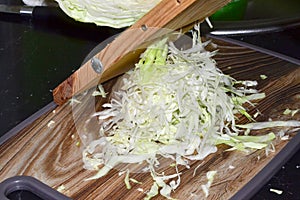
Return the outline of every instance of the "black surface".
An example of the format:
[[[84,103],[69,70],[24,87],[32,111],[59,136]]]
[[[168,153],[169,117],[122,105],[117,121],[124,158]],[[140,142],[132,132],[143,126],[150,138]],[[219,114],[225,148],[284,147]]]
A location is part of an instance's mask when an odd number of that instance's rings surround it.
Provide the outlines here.
[[[0,49],[0,103],[1,107],[0,112],[0,135],[2,135],[52,100],[51,90],[54,88],[80,66],[85,57],[96,45],[110,36],[118,32],[118,31],[108,28],[100,28],[90,24],[86,24],[76,23],[70,19],[70,21],[56,21],[47,20],[35,21],[31,19],[23,19],[18,16],[8,15],[0,15]]]
[[[74,70],[78,68],[85,57],[97,44],[120,31],[108,28],[98,27],[92,24],[85,24],[77,23],[70,19],[64,19],[60,21],[24,19],[17,16],[0,14],[0,135],[5,133],[22,121],[52,101],[52,97],[51,90],[55,88],[59,83],[70,75]],[[298,151],[286,164],[282,166],[279,172],[255,195],[253,199],[300,199],[300,152]],[[238,36],[231,36],[233,38],[272,50],[294,58],[300,59],[300,27],[293,27],[295,28],[282,31],[254,35]],[[283,194],[279,195],[270,191],[271,188],[282,190]]]

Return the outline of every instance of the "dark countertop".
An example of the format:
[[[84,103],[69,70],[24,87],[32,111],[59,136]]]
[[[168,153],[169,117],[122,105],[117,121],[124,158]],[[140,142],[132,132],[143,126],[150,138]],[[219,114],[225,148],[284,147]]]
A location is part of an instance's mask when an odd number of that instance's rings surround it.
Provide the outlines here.
[[[0,136],[4,134],[15,126],[52,101],[52,95],[51,91],[61,82],[80,66],[86,55],[98,44],[107,38],[121,31],[103,27],[97,27],[92,24],[85,24],[77,23],[70,19],[65,19],[60,21],[48,19],[40,20],[35,20],[28,18],[21,18],[17,16],[0,14]],[[300,151],[298,151],[272,178],[252,199],[300,199]],[[262,47],[300,60],[300,25],[287,29],[252,35],[236,36],[229,37]],[[269,192],[270,188],[282,190],[283,194],[279,195],[275,193]]]

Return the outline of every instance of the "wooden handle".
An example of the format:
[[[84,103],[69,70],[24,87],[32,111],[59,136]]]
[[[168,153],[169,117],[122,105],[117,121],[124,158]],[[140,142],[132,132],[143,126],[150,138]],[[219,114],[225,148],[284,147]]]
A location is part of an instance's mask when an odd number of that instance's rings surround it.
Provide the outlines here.
[[[73,96],[82,92],[98,84],[108,80],[129,70],[136,62],[140,54],[152,40],[170,32],[173,30],[177,30],[198,20],[202,20],[209,16],[222,7],[227,4],[231,0],[163,0],[132,26],[123,32],[100,52],[82,66],[56,88],[54,89],[53,93],[54,101],[59,105],[61,105]],[[96,73],[93,68],[94,61],[99,61],[102,63],[103,69],[102,73]]]

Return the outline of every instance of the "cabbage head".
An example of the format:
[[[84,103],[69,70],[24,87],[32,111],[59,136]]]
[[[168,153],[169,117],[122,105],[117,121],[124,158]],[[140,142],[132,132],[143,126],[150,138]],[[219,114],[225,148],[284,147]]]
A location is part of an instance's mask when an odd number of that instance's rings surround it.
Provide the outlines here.
[[[60,7],[67,15],[76,20],[82,22],[90,23],[94,23],[100,26],[107,26],[117,28],[127,27],[133,24],[152,8],[160,2],[160,0],[56,0]]]

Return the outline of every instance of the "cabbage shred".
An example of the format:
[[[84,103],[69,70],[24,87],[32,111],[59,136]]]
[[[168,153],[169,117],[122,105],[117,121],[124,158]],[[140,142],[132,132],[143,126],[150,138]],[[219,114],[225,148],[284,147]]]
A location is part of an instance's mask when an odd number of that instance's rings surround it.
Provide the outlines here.
[[[83,160],[87,169],[95,169],[99,172],[88,180],[102,177],[119,164],[130,163],[146,163],[145,171],[150,173],[153,179],[153,184],[144,199],[148,199],[159,194],[171,200],[171,194],[180,184],[180,174],[177,169],[180,164],[190,169],[189,160],[202,160],[208,155],[217,151],[217,144],[226,144],[232,147],[228,150],[238,149],[244,151],[251,149],[260,149],[268,146],[275,136],[271,133],[261,138],[254,136],[241,136],[244,130],[236,125],[237,115],[243,115],[253,120],[243,105],[247,102],[251,105],[252,100],[265,97],[252,87],[258,84],[254,81],[238,81],[231,77],[222,73],[217,67],[215,61],[212,57],[217,53],[204,50],[207,43],[202,43],[196,31],[193,36],[193,43],[191,49],[183,50],[176,48],[174,44],[166,39],[161,40],[148,47],[134,69],[128,72],[122,79],[123,83],[122,88],[116,92],[110,102],[103,105],[106,109],[95,114],[101,122],[99,132],[99,139],[92,141],[83,152]],[[171,160],[175,167],[176,173],[167,175],[156,170],[160,164],[159,157]],[[128,173],[126,182],[128,186]]]

